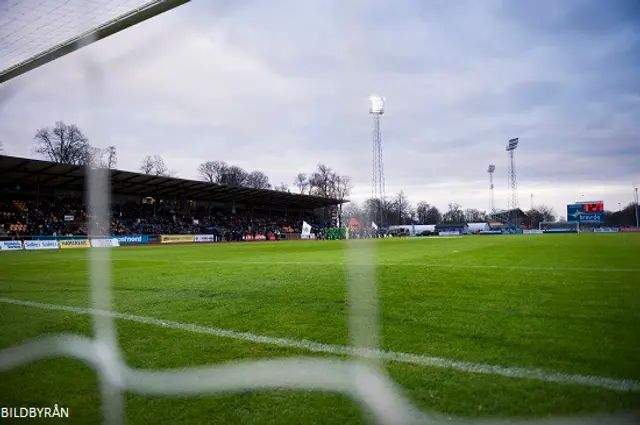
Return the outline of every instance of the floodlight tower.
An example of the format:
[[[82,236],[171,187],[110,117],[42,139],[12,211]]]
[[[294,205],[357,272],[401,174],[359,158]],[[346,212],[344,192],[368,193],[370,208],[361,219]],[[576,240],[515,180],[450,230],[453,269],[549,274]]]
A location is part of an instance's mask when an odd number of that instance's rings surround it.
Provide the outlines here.
[[[384,112],[385,99],[379,96],[373,95],[369,96],[370,105],[369,112],[372,116],[373,120],[372,147],[372,199],[378,201],[379,211],[373,213],[372,221],[379,221],[375,224],[379,226],[384,226],[383,219],[383,211],[382,204],[385,200],[386,194],[383,159],[382,154],[382,145],[380,129],[380,119]]]
[[[638,187],[634,188],[634,194],[635,208],[636,228],[640,228],[639,211],[638,212],[639,206],[639,202],[638,191]]]
[[[514,153],[519,143],[519,138],[514,138],[509,140],[506,150],[508,154],[509,161],[508,166],[508,186],[511,191],[508,204],[509,210],[513,211],[511,215],[512,220],[511,224],[517,227],[517,212],[515,212],[519,207],[517,181],[515,165],[515,158]]]
[[[495,171],[495,165],[489,165],[488,170],[489,178],[490,202],[490,210],[492,213],[495,212],[495,204],[494,191],[493,174]]]

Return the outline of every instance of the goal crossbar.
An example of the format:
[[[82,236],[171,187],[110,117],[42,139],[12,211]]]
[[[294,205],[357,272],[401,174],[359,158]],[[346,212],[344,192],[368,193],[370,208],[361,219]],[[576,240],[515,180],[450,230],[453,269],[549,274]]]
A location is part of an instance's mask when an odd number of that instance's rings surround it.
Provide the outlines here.
[[[60,43],[0,71],[0,84],[39,67],[88,45],[122,31],[139,23],[189,2],[191,0],[154,0],[108,21],[74,37]]]

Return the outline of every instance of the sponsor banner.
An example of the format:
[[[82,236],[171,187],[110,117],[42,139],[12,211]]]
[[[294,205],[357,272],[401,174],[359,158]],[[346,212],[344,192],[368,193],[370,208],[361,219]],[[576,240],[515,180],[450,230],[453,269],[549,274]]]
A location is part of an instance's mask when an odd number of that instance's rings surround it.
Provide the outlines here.
[[[113,235],[112,238],[117,240],[120,245],[131,244],[145,244],[149,243],[148,235]]]
[[[195,235],[194,240],[196,242],[215,242],[215,236],[211,234],[207,234],[209,235]]]
[[[262,241],[266,240],[266,238],[264,234],[256,234],[254,240],[258,241]]]
[[[23,246],[22,241],[18,240],[14,241],[13,240],[11,241],[0,241],[0,251],[7,251],[22,250]]]
[[[194,242],[195,240],[194,235],[161,235],[160,239],[161,243],[181,243]]]
[[[92,247],[96,248],[109,247],[120,247],[119,242],[116,238],[112,238],[110,239],[92,239],[90,242]]]
[[[44,250],[59,249],[58,241],[54,240],[34,240],[30,241],[24,241],[24,250]]]
[[[268,239],[271,240],[276,240],[276,235],[272,233],[269,233],[268,235]]]
[[[253,240],[253,235],[251,234],[246,234],[243,239],[247,241],[249,241]]]
[[[69,222],[75,221],[73,220],[75,219],[73,215],[64,215],[64,221]]]
[[[601,228],[595,228],[594,231],[593,229],[594,233],[615,233],[619,232],[620,229],[616,227],[603,227]]]
[[[502,234],[502,231],[500,230],[482,230],[478,232],[481,235],[497,235]]]
[[[548,230],[543,230],[543,233],[578,233],[576,229],[546,229]]]
[[[316,235],[315,233],[311,233],[309,236],[309,239],[314,240],[316,239]]]
[[[523,230],[523,234],[542,234],[545,232],[542,230],[536,229],[532,229],[530,230]]]
[[[442,232],[438,232],[438,236],[458,236],[462,233],[459,231],[440,231]]]
[[[632,227],[628,227],[630,228],[620,228],[620,231],[623,232],[640,232],[640,228]]]
[[[91,246],[89,240],[87,239],[73,239],[69,240],[62,240],[58,241],[59,245],[61,249],[86,248],[88,248]]]

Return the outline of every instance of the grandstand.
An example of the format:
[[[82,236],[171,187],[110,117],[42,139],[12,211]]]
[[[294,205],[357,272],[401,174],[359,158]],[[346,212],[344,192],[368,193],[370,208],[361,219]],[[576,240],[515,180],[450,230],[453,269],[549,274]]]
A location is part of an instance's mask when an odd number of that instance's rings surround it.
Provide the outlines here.
[[[530,227],[531,221],[525,212],[518,208],[519,209],[505,210],[499,211],[488,215],[488,220],[491,222],[496,222],[505,225],[515,225],[515,227]],[[513,223],[515,217],[516,223]]]
[[[245,233],[273,234],[288,239],[296,239],[303,219],[313,224],[316,229],[322,228],[329,208],[348,201],[262,189],[240,187],[118,170],[109,170],[113,216],[111,232],[116,234],[199,233],[205,228],[218,231],[222,240],[240,240]],[[0,156],[0,199],[3,203],[0,212],[1,236],[74,235],[86,234],[86,202],[83,202],[86,172],[85,167],[16,157]]]

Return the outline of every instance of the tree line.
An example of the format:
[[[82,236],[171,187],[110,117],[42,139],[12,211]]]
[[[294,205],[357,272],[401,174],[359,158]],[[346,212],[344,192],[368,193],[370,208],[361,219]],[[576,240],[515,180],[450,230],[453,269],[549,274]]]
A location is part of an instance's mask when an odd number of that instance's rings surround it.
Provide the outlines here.
[[[343,200],[348,199],[352,189],[351,179],[320,163],[312,173],[298,173],[290,185],[283,182],[274,185],[265,173],[259,170],[247,171],[241,167],[218,160],[210,160],[201,163],[197,168],[197,174],[201,180],[212,183],[259,189],[269,189]],[[392,225],[485,222],[490,218],[488,212],[475,209],[463,209],[458,203],[449,203],[447,211],[442,211],[424,200],[412,205],[402,190],[401,191],[389,200],[368,199],[361,205],[352,202],[348,204],[344,210],[340,206],[339,215],[343,218],[357,218],[363,223],[371,221],[371,217],[380,217],[385,225]],[[117,164],[117,151],[115,146],[100,148],[91,145],[85,134],[75,125],[68,125],[59,120],[52,128],[44,127],[37,130],[34,137],[36,153],[47,158],[52,162],[76,165],[88,165],[115,170]],[[176,173],[170,170],[161,155],[148,155],[142,159],[138,170],[143,174],[170,177],[175,177]],[[623,210],[617,212],[605,211],[605,226],[635,226],[635,203],[631,203]],[[537,227],[542,222],[551,222],[559,220],[552,208],[540,204],[526,212],[532,223],[532,227]],[[0,143],[0,153],[4,146]]]
[[[425,201],[420,201],[413,206],[404,193],[402,190],[389,200],[368,199],[361,205],[350,203],[344,210],[344,219],[356,218],[363,223],[368,223],[372,217],[379,217],[387,225],[404,225],[417,224],[432,225],[446,223],[477,223],[491,221],[490,213],[472,208],[463,209],[458,203],[449,203],[446,211],[441,211],[435,206]],[[539,223],[546,222],[555,222],[557,218],[552,208],[540,205],[525,212],[532,222],[532,227],[538,227]]]
[[[343,200],[349,196],[352,186],[348,176],[339,174],[325,164],[318,164],[317,169],[309,174],[301,173],[295,176],[291,186],[285,183],[273,184],[265,173],[259,170],[247,171],[241,167],[218,160],[202,162],[197,168],[197,173],[200,179],[207,182],[228,185],[259,189],[270,189],[286,192],[293,190],[299,193]],[[53,127],[44,127],[37,130],[34,137],[35,143],[34,152],[56,163],[76,165],[88,165],[115,170],[117,164],[117,151],[115,146],[100,148],[91,145],[86,135],[75,125],[68,125],[62,121],[57,121]],[[170,170],[161,155],[147,155],[142,159],[138,170],[143,174],[168,177],[176,177],[177,173]]]

